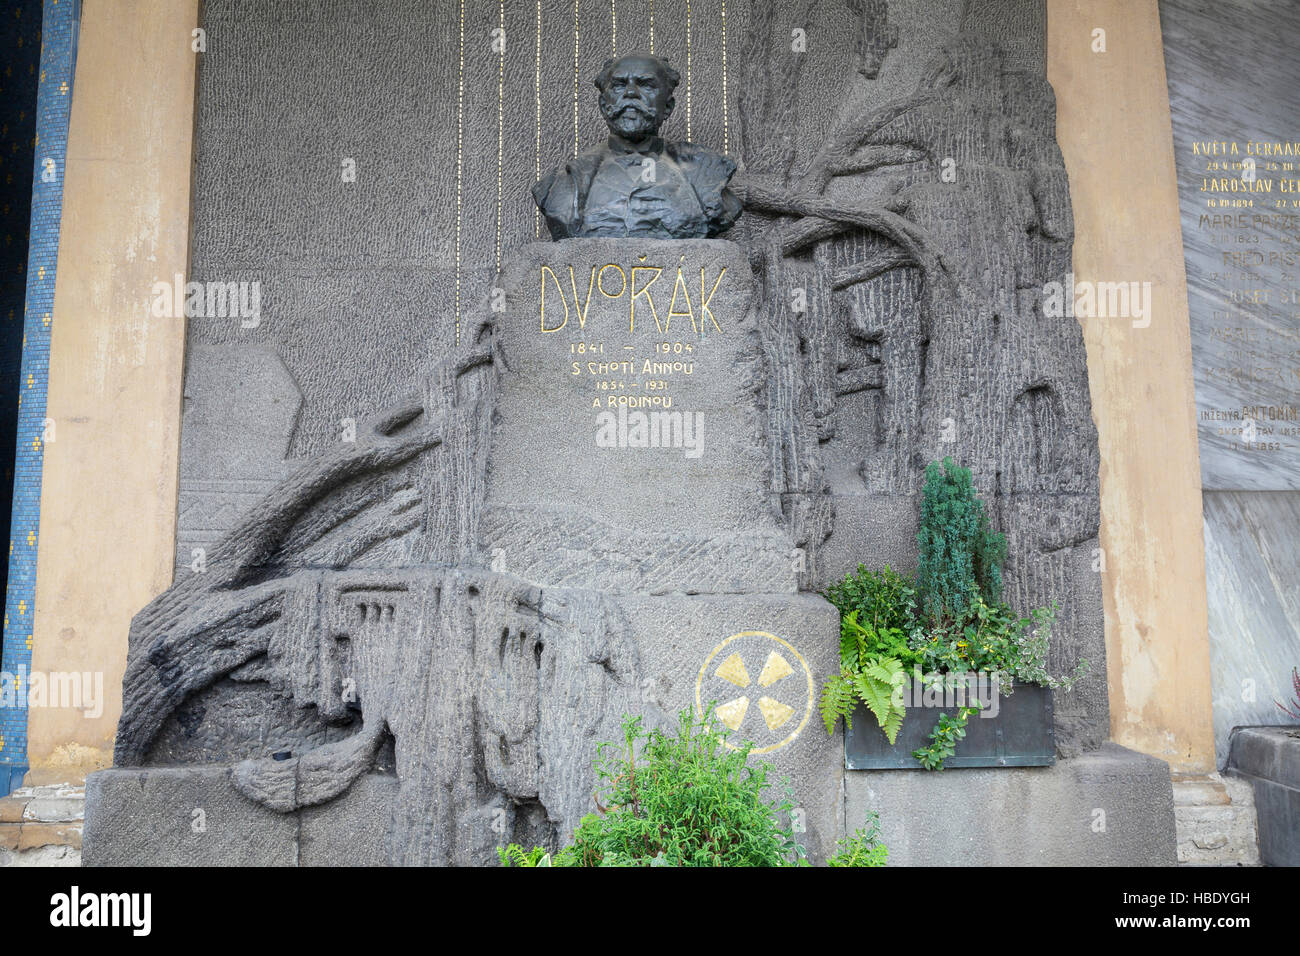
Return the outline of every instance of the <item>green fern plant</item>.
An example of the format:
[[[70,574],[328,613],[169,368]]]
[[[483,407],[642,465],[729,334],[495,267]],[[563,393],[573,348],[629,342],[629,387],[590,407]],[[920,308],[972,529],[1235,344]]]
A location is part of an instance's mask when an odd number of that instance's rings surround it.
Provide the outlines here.
[[[857,701],[862,701],[875,717],[891,744],[896,741],[906,709],[896,693],[896,684],[902,681],[906,666],[917,657],[910,646],[905,626],[914,604],[910,601],[911,589],[903,578],[888,568],[879,575],[859,566],[858,572],[827,591],[827,596],[841,608],[840,670],[824,683],[818,708],[828,734],[832,734],[840,718],[849,728]]]
[[[497,853],[501,865],[505,867],[561,867],[574,865],[572,852],[567,849],[561,851],[553,858],[551,853],[540,846],[525,851],[521,845],[512,843],[504,847],[498,847]]]
[[[830,676],[823,686],[819,702],[819,711],[828,734],[833,734],[838,721],[842,718],[845,722],[847,728],[851,729],[853,712],[856,706],[857,692],[852,680],[841,671]]]
[[[853,685],[859,697],[876,718],[891,745],[895,743],[905,714],[905,706],[896,691],[896,683],[904,679],[904,665],[895,658],[876,658],[863,663],[861,668],[853,677]]]
[[[823,686],[819,707],[820,713],[828,734],[832,734],[839,719],[843,718],[847,727],[851,727],[852,714],[859,699],[871,712],[891,744],[895,742],[905,714],[905,707],[896,691],[897,684],[906,678],[904,665],[896,658],[881,657],[862,660],[856,669],[842,667],[840,673],[832,675]]]

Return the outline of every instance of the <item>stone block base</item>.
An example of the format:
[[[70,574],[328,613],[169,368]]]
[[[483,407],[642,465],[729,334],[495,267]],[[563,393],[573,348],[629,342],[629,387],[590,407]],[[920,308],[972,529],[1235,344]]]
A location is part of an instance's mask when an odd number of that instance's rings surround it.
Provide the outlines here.
[[[1108,743],[1100,749],[1049,767],[1006,769],[961,769],[938,771],[849,771],[845,773],[847,829],[859,827],[867,810],[878,810],[890,865],[954,866],[1009,865],[1098,866],[1172,865],[1177,861],[1173,798],[1169,767],[1163,761]]]
[[[1265,866],[1300,866],[1300,727],[1245,727],[1235,729],[1230,740],[1228,765],[1224,774],[1250,782],[1253,786],[1258,825],[1260,859]]]
[[[245,798],[232,787],[229,766],[211,765],[181,768],[108,769],[89,775],[86,790],[86,821],[81,849],[84,866],[204,866],[383,865],[387,860],[385,840],[396,783],[395,777],[374,774],[363,777],[335,802],[286,814],[271,811]]]
[[[867,810],[878,810],[892,865],[1173,865],[1176,859],[1173,794],[1167,764],[1108,743],[1099,751],[1049,767],[983,770],[844,772],[847,828],[859,827]],[[360,779],[339,801],[291,814],[274,813],[245,799],[232,788],[228,766],[189,768],[116,769],[97,772],[88,778],[83,857],[85,865],[383,865],[388,858],[386,838],[396,778],[374,774]]]

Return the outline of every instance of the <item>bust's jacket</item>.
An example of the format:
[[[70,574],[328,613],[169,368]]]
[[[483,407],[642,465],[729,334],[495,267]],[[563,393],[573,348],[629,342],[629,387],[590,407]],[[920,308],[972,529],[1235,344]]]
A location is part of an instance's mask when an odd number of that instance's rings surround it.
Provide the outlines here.
[[[736,169],[736,163],[726,155],[689,142],[670,142],[656,136],[641,152],[649,156],[667,155],[684,173],[704,212],[707,231],[702,234],[676,235],[672,238],[712,238],[732,227],[742,211],[742,203],[727,186]],[[609,234],[587,230],[585,220],[586,200],[593,181],[602,162],[615,152],[616,147],[604,143],[569,160],[554,169],[533,186],[533,198],[543,213],[553,240]]]

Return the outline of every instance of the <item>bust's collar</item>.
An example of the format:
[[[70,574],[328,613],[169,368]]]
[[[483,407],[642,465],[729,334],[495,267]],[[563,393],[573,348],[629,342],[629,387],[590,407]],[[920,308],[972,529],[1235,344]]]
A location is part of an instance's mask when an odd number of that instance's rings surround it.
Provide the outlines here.
[[[608,142],[608,147],[611,152],[618,154],[661,154],[664,150],[664,141],[662,137],[656,135],[648,138],[639,143],[634,144],[615,135],[610,135]]]

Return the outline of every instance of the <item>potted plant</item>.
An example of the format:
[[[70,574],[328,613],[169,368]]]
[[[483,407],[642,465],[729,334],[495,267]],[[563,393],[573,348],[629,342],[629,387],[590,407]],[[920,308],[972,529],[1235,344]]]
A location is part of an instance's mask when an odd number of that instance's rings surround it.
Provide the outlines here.
[[[1051,688],[1068,688],[1088,670],[1085,659],[1068,678],[1054,678],[1047,672],[1046,661],[1055,608],[1038,608],[1023,618],[1002,601],[1002,571],[1006,553],[1005,537],[992,529],[984,504],[977,496],[970,471],[948,460],[928,466],[921,503],[918,566],[915,575],[904,575],[888,567],[876,572],[862,566],[824,593],[841,612],[840,671],[826,680],[819,707],[829,734],[843,717],[846,727],[846,766],[850,769],[941,769],[945,766],[1028,766],[1054,763]],[[910,708],[919,714],[906,720]]]

